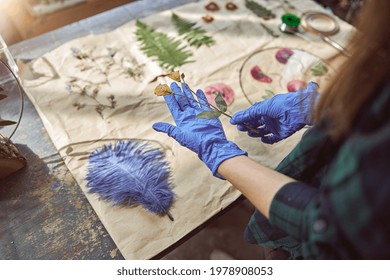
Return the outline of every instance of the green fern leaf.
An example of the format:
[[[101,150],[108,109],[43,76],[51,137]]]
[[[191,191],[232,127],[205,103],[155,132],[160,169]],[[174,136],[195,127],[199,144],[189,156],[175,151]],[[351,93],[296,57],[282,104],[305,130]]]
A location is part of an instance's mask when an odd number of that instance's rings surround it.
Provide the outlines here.
[[[245,6],[255,14],[259,17],[260,17],[266,20],[270,19],[275,18],[275,14],[270,10],[269,10],[263,6],[254,1],[250,0],[245,0]]]
[[[182,41],[169,37],[166,33],[158,32],[141,21],[137,20],[136,23],[137,29],[135,33],[138,40],[141,44],[141,50],[149,57],[153,57],[157,58],[161,67],[169,71],[173,71],[177,67],[181,66],[187,63],[192,62],[188,59],[193,55],[191,51],[187,50],[185,46],[181,46]]]
[[[175,26],[178,30],[179,34],[181,35],[192,29],[196,24],[195,22],[190,22],[178,16],[177,14],[173,13],[171,19]]]
[[[188,21],[180,17],[177,14],[173,13],[171,19],[173,23],[178,31],[179,35],[184,35],[185,40],[187,40],[190,45],[195,47],[198,48],[203,45],[209,46],[213,44],[215,42],[213,38],[210,36],[206,35],[206,31],[200,27],[195,27],[196,23]]]

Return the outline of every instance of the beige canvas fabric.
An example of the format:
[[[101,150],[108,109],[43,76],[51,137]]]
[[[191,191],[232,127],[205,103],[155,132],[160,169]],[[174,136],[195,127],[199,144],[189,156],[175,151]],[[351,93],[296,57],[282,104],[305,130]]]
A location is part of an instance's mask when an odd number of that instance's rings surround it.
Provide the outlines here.
[[[160,83],[171,83],[169,79],[160,78],[155,82],[150,83],[155,77],[166,72],[155,60],[145,56],[135,36],[135,21],[129,23],[109,33],[79,38],[65,44],[25,66],[21,75],[26,92],[36,108],[53,142],[107,230],[126,259],[148,259],[169,247],[235,201],[241,194],[226,181],[214,178],[197,156],[164,134],[155,132],[152,128],[153,123],[159,121],[174,123],[162,98],[153,94],[155,86]],[[193,53],[192,62],[177,69],[186,74],[186,81],[194,90],[223,82],[235,91],[235,99],[228,109],[231,114],[250,106],[240,87],[240,70],[247,58],[258,51],[271,48],[295,48],[325,59],[335,54],[336,50],[314,37],[309,42],[294,36],[280,34],[277,29],[281,16],[285,11],[275,2],[271,7],[277,16],[274,20],[264,21],[245,8],[244,1],[235,1],[239,9],[230,12],[221,5],[221,10],[213,13],[207,12],[204,8],[208,0],[175,8],[173,12],[190,21],[197,22],[216,42],[211,47],[189,48]],[[147,212],[143,207],[116,207],[87,192],[85,179],[88,165],[87,155],[104,144],[113,143],[119,139],[136,139],[164,149],[172,171],[175,200],[170,210],[176,221]],[[299,140],[304,130],[283,141],[273,145],[266,145],[259,140],[248,137],[229,124],[228,118],[221,116],[222,121],[228,138],[236,143],[256,161],[273,168],[283,159]],[[170,10],[140,20],[159,31],[180,39],[170,20],[172,11]],[[347,23],[338,20],[342,31],[333,38],[344,45],[352,29]],[[291,1],[300,10],[322,10],[314,1]],[[268,71],[280,71],[271,67],[275,59],[271,52],[258,62]],[[279,38],[271,37],[261,26],[262,21],[279,34]],[[283,82],[271,86],[275,93],[287,92]],[[215,20],[207,25],[200,18],[207,14],[212,15]],[[300,70],[290,66],[286,73],[293,73]],[[244,77],[245,82],[259,83]],[[87,89],[89,96],[82,92],[82,87]],[[321,78],[320,87],[328,79]],[[108,108],[116,101],[115,108]]]

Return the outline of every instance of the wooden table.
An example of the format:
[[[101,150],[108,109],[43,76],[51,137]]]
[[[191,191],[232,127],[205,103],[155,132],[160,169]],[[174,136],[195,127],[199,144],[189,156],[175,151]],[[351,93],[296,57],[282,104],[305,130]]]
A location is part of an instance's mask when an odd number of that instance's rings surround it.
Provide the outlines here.
[[[52,143],[36,111],[30,101],[26,97],[24,114],[20,126],[12,140],[19,148],[28,161],[26,168],[0,181],[0,259],[124,259],[119,251],[60,157]],[[72,39],[90,34],[96,34],[110,31],[129,21],[194,1],[188,0],[166,0],[160,1],[145,0],[125,5],[37,37],[9,46],[14,58],[27,61],[38,57]]]

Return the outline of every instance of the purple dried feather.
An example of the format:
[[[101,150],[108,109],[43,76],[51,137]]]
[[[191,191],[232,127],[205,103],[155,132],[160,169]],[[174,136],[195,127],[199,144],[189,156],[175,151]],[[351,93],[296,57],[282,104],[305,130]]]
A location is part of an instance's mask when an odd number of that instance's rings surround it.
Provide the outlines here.
[[[170,219],[174,220],[168,210],[173,200],[174,195],[170,187],[170,171],[162,151],[139,141],[118,141],[115,146],[111,145],[105,145],[101,148],[93,152],[89,157],[88,173],[86,178],[89,192],[98,194],[100,198],[109,200],[115,205],[119,205],[125,203],[128,205],[139,204],[151,212],[159,214],[167,214]]]

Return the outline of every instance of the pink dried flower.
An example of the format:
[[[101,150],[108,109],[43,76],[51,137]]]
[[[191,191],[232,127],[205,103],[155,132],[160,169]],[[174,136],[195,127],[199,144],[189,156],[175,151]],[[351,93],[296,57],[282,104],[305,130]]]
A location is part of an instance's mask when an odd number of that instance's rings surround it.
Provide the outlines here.
[[[213,17],[209,15],[206,15],[202,17],[203,21],[207,23],[211,23],[214,19]]]
[[[288,92],[295,92],[301,89],[307,88],[306,87],[306,82],[305,82],[301,80],[293,80],[289,82],[288,81],[287,88]]]
[[[215,99],[216,96],[219,92],[223,98],[228,106],[232,104],[234,102],[235,94],[232,88],[229,86],[223,83],[216,83],[206,87],[204,91],[208,102],[209,103],[215,106],[216,106]]]
[[[255,65],[251,70],[251,74],[254,79],[260,82],[266,83],[270,83],[272,82],[272,78],[263,73],[259,66]]]
[[[283,64],[287,64],[287,63],[289,59],[294,53],[291,49],[287,48],[283,48],[277,51],[275,56],[276,60]]]
[[[219,5],[218,4],[214,2],[212,2],[208,3],[205,7],[205,9],[212,12],[219,11],[220,9]]]
[[[233,11],[237,9],[238,7],[237,5],[232,2],[227,2],[225,6],[227,10]]]

